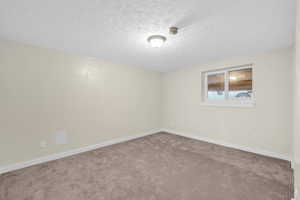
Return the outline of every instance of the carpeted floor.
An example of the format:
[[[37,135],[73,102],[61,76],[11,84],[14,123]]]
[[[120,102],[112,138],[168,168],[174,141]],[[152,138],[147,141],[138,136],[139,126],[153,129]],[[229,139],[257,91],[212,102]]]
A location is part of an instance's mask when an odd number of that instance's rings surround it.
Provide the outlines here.
[[[164,133],[159,133],[153,135],[69,157],[0,175],[0,200],[7,200],[290,200],[293,192],[293,174],[289,162],[262,156],[204,142],[198,141],[175,135]]]

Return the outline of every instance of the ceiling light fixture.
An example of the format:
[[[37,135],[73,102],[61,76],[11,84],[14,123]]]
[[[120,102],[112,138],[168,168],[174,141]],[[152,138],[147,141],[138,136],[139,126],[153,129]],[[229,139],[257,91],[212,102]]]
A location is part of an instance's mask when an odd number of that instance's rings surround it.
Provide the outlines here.
[[[166,37],[161,35],[153,35],[149,37],[148,37],[147,41],[151,44],[152,47],[158,48],[162,46],[166,40]]]

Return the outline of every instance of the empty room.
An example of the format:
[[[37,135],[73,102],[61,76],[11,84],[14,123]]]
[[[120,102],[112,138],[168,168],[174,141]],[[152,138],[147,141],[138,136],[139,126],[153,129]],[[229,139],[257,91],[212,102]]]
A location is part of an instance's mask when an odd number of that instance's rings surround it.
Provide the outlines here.
[[[125,0],[0,0],[0,200],[300,200],[300,0]]]

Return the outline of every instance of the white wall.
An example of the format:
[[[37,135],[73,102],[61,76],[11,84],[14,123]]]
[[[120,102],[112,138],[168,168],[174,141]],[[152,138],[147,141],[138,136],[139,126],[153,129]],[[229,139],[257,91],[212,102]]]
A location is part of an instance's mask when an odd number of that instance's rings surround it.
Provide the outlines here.
[[[284,49],[254,56],[244,57],[203,65],[197,67],[187,68],[164,74],[162,78],[163,109],[162,114],[163,124],[164,128],[183,133],[193,134],[196,136],[219,142],[247,147],[257,151],[267,151],[290,157],[292,149],[292,89],[292,63],[293,49]],[[201,72],[203,71],[245,64],[254,63],[254,83],[256,98],[255,108],[238,108],[205,106],[201,105]]]
[[[143,69],[114,64],[87,57],[76,56],[52,50],[1,40],[0,45],[0,162],[0,167],[6,165],[72,149],[120,137],[138,134],[160,128],[160,73]],[[58,131],[65,131],[69,138],[69,143],[65,145],[58,145],[54,143],[54,134]],[[46,141],[48,144],[46,148],[40,148],[40,141]]]
[[[296,188],[298,188],[298,192],[300,192],[300,123],[300,71],[300,1],[298,0],[297,3],[297,14],[296,35],[296,43],[295,48],[296,46],[295,60],[294,83],[293,87],[294,99],[294,138],[293,137],[294,145],[294,150],[295,174],[295,178]],[[298,193],[298,199],[300,200],[300,196]]]
[[[264,150],[290,156],[291,152],[292,122],[292,49],[284,49],[254,56],[236,58],[162,74],[144,69],[114,64],[87,57],[77,56],[53,50],[2,40],[0,44],[0,139],[0,167],[18,162],[30,160],[39,157],[101,142],[115,138],[137,134],[164,128],[180,132],[190,133],[213,140],[244,146],[259,150]],[[233,108],[201,106],[201,71],[243,64],[254,63],[254,83],[256,87],[256,106],[252,108]],[[54,141],[54,134],[59,131],[67,132],[69,142],[65,145],[57,145]],[[46,141],[48,145],[44,148],[40,147],[40,141]]]

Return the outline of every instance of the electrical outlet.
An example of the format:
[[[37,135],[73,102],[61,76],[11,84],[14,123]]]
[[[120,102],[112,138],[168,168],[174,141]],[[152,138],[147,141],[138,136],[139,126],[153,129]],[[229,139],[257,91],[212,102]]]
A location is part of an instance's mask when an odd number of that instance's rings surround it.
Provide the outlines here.
[[[45,148],[47,146],[47,142],[45,141],[41,141],[40,143],[40,147],[43,148]]]
[[[68,140],[67,135],[65,131],[57,131],[55,134],[55,144],[61,144],[59,145],[67,144],[68,142]]]

